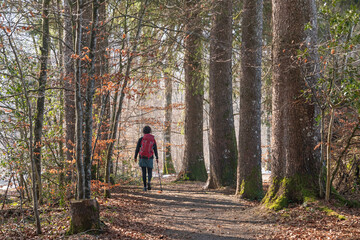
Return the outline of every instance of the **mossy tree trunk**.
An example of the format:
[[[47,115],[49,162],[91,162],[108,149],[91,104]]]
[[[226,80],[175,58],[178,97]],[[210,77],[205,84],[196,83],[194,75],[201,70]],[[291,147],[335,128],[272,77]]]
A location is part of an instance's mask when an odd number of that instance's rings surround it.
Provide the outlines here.
[[[185,144],[184,157],[181,170],[177,179],[185,179],[202,181],[206,181],[207,176],[204,159],[203,144],[203,107],[204,85],[204,80],[201,61],[202,59],[202,42],[201,44],[202,28],[201,19],[199,15],[201,10],[201,1],[186,0],[186,9],[185,44],[185,60],[184,64],[185,72]]]
[[[301,0],[287,1],[273,0],[273,91],[272,112],[273,116],[272,123],[272,167],[271,186],[263,202],[268,208],[279,209],[284,207],[291,202],[302,202],[316,196],[318,185],[317,177],[319,173],[319,160],[314,149],[316,145],[315,138],[316,133],[315,122],[315,107],[303,95],[302,91],[306,89],[304,78],[305,74],[304,67],[311,67],[304,62],[299,61],[297,56],[305,47],[315,45],[316,33],[316,12],[314,0]],[[306,24],[311,24],[312,28],[305,31]],[[316,64],[316,62],[311,62],[307,64]]]
[[[209,87],[210,111],[209,115],[210,133],[209,145],[210,151],[210,174],[205,188],[217,188],[223,186],[236,186],[237,148],[233,112],[232,89],[232,0],[214,0],[212,3],[212,26],[210,34],[210,57],[209,80]]]
[[[240,112],[239,135],[239,150],[237,188],[236,193],[244,198],[255,199],[259,199],[263,198],[261,167],[261,67],[262,45],[262,18],[263,0],[247,0],[243,2],[242,33],[241,64],[240,93]]]

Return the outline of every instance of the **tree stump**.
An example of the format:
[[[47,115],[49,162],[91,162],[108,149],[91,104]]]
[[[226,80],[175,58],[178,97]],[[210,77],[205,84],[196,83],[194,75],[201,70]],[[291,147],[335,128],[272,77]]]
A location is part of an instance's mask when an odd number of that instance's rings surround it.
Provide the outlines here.
[[[71,218],[70,229],[67,234],[75,234],[91,230],[95,231],[100,230],[100,221],[99,217],[100,207],[98,202],[94,199],[85,199],[81,200],[77,200],[71,201],[70,206]]]

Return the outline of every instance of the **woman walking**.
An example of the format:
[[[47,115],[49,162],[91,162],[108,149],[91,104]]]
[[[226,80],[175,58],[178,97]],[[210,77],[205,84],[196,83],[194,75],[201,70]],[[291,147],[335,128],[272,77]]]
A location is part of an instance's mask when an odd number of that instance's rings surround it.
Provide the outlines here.
[[[142,169],[142,176],[144,188],[143,189],[144,191],[151,190],[151,185],[152,173],[153,165],[154,153],[156,158],[157,164],[158,162],[158,155],[156,142],[154,136],[149,133],[151,133],[151,129],[148,125],[143,128],[144,137],[139,138],[136,149],[135,154],[135,162],[137,162],[137,158],[138,154],[140,158],[139,162],[139,165]],[[146,182],[146,171],[148,174],[147,178],[148,180],[147,185]]]

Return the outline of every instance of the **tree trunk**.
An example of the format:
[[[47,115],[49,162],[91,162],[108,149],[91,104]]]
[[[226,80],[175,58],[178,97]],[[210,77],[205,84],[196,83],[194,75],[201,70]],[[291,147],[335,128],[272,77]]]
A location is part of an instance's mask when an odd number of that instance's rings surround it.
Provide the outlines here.
[[[98,40],[97,49],[95,55],[96,60],[95,65],[95,76],[97,77],[97,81],[95,81],[95,89],[101,89],[99,93],[96,93],[94,99],[95,103],[94,108],[94,115],[98,115],[98,123],[93,125],[96,127],[96,137],[93,145],[92,162],[96,159],[96,164],[92,164],[92,168],[91,179],[98,179],[99,175],[98,168],[101,159],[105,157],[106,151],[108,145],[105,141],[109,139],[108,129],[109,131],[110,117],[110,90],[105,91],[103,90],[104,86],[107,82],[109,77],[107,75],[109,72],[109,64],[106,49],[109,43],[108,40],[108,36],[109,34],[106,25],[101,24],[106,21],[106,4],[103,0],[99,5],[98,14],[98,32],[97,36]]]
[[[262,35],[262,18],[263,0],[245,0],[243,4],[242,29],[241,64],[240,91],[240,112],[239,135],[239,150],[237,188],[237,194],[244,198],[255,199],[259,199],[263,198],[261,167],[261,77]]]
[[[58,149],[60,161],[59,160],[60,165],[59,182],[59,189],[62,197],[63,196],[65,183],[65,162],[63,141],[62,136],[59,141],[58,142]],[[56,18],[58,31],[58,35],[59,39],[63,39],[63,33],[64,35],[63,26],[63,19],[60,14],[61,10],[61,1],[57,0],[56,5],[57,3],[57,11]],[[64,57],[63,44],[60,40],[58,43],[59,52],[60,60],[59,58],[60,76],[60,82],[63,87],[64,87]],[[63,130],[64,112],[60,110],[59,125],[59,133],[61,137],[62,135],[63,137]],[[60,90],[60,95],[59,97],[60,105],[61,107],[64,103],[64,89]]]
[[[94,199],[82,199],[84,200],[72,201],[70,207],[71,215],[72,217],[68,234],[75,234],[89,231],[90,230],[95,232],[100,229],[100,216],[99,218],[100,208],[99,203]]]
[[[65,14],[64,23],[64,55],[63,59],[64,71],[64,102],[65,124],[65,135],[66,157],[67,164],[71,164],[74,158],[75,134],[75,94],[74,63],[74,59],[71,57],[73,53],[74,44],[73,40],[73,28],[72,17],[73,10],[76,6],[73,0],[69,1],[65,0],[64,3]],[[71,177],[71,173],[67,172],[65,177],[69,183]],[[73,6],[69,6],[70,3]]]
[[[266,127],[266,134],[267,138],[266,136],[267,141],[266,139],[267,150],[266,161],[267,159],[265,166],[265,170],[267,171],[271,171],[271,127],[269,123],[269,126]]]
[[[206,187],[209,188],[215,188],[223,186],[236,186],[237,148],[233,112],[232,89],[232,0],[213,0],[212,26],[210,36],[210,67],[209,72],[210,76],[209,83],[210,113],[209,119],[210,125],[210,138],[209,142],[210,152],[210,173]]]
[[[77,190],[78,188],[78,199],[90,198],[91,172],[91,160],[92,130],[92,97],[90,100],[89,96],[93,95],[93,80],[90,71],[93,62],[90,44],[93,33],[89,35],[87,29],[93,29],[95,24],[90,24],[92,16],[92,9],[93,4],[88,4],[88,2],[81,0],[77,0],[77,16],[76,20],[75,57],[75,101],[76,123],[76,159],[78,179]],[[93,3],[97,0],[92,0],[91,3]]]
[[[83,160],[83,117],[81,85],[82,75],[81,53],[82,49],[82,14],[83,0],[77,0],[77,11],[76,26],[75,49],[75,96],[76,132],[76,149],[75,156],[76,154],[77,176],[77,199],[85,199],[85,174]]]
[[[185,77],[185,148],[182,168],[179,174],[178,178],[202,181],[206,181],[207,176],[204,159],[203,144],[203,107],[204,85],[204,78],[201,64],[202,54],[202,47],[201,38],[202,34],[201,21],[199,14],[201,10],[200,1],[196,1],[188,0],[186,3],[186,12],[185,41],[185,55],[184,59]]]
[[[333,128],[335,111],[334,108],[331,108],[330,119],[330,121],[328,125],[328,130],[326,146],[326,184],[325,199],[328,203],[330,199],[331,187],[331,148],[332,130]]]
[[[91,172],[92,158],[93,108],[93,98],[95,90],[94,86],[95,78],[95,50],[96,50],[98,9],[99,5],[98,0],[92,0],[92,23],[90,28],[89,47],[86,49],[82,44],[82,26],[84,23],[82,20],[83,8],[83,4],[82,0],[77,0],[76,40],[75,43],[75,65],[76,93],[75,97],[76,115],[76,159],[78,174],[78,190],[77,194],[78,200],[71,203],[71,223],[69,233],[74,234],[91,230],[99,231],[100,227],[99,213],[100,209],[98,202],[94,199],[91,199]],[[82,85],[83,81],[87,84],[86,89],[86,94],[84,98],[85,102],[85,110],[83,111]],[[84,152],[81,150],[84,145]],[[83,123],[85,128],[83,133]]]
[[[85,181],[84,185],[85,189],[85,198],[90,200],[91,194],[91,178],[92,156],[92,146],[93,124],[93,98],[95,91],[95,60],[96,62],[95,56],[97,36],[96,37],[97,32],[96,27],[97,29],[98,11],[99,5],[98,0],[93,0],[92,9],[92,19],[90,40],[89,49],[89,56],[87,72],[87,77],[86,100],[86,106],[84,114],[85,129],[84,148],[84,161]]]
[[[325,171],[326,167],[325,160],[326,153],[325,134],[325,108],[321,109],[321,127],[320,131],[321,139],[321,160],[319,178],[319,194],[320,198],[324,198],[325,191],[326,187],[326,177]]]
[[[172,81],[169,76],[165,73],[165,97],[166,101],[165,106],[165,121],[164,142],[165,148],[164,155],[163,174],[171,174],[175,173],[175,170],[174,165],[172,160],[171,149],[171,145],[172,113]]]
[[[312,20],[316,18],[315,4],[315,0],[301,0],[287,1],[273,0],[273,91],[272,112],[273,116],[272,123],[272,167],[271,186],[263,202],[268,207],[274,209],[280,209],[286,206],[290,202],[301,202],[306,201],[316,196],[318,185],[317,177],[319,173],[319,166],[314,149],[316,144],[314,140],[316,132],[314,127],[315,121],[315,107],[305,99],[301,91],[306,89],[304,78],[305,66],[310,67],[298,61],[298,52],[308,45],[305,41],[312,42],[312,38],[316,39],[316,21]],[[313,26],[311,31],[305,31],[305,26],[309,23]]]
[[[50,0],[43,0],[42,8],[42,42],[41,47],[40,68],[38,91],[37,103],[35,119],[34,130],[34,159],[36,170],[36,174],[37,192],[36,192],[38,200],[41,202],[42,201],[41,194],[42,189],[41,176],[41,153],[43,122],[44,118],[45,100],[45,90],[47,79],[47,72],[49,49],[49,43],[50,39],[49,30],[49,6]]]

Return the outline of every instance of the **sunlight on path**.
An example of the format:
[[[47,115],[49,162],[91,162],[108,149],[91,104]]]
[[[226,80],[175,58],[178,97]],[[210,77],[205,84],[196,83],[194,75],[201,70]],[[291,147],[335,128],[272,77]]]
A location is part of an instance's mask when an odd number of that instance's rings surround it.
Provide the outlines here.
[[[165,232],[167,239],[194,239],[198,240],[213,239],[256,239],[256,235],[261,234],[265,234],[266,228],[266,222],[254,214],[254,206],[255,204],[238,199],[231,194],[227,194],[217,191],[206,191],[202,189],[202,183],[188,183],[178,184],[168,183],[163,188],[162,194],[158,192],[158,185],[151,191],[143,192],[140,188],[132,189],[131,194],[142,197],[149,205],[149,211],[147,214],[147,218],[154,222],[154,223],[167,229]]]

